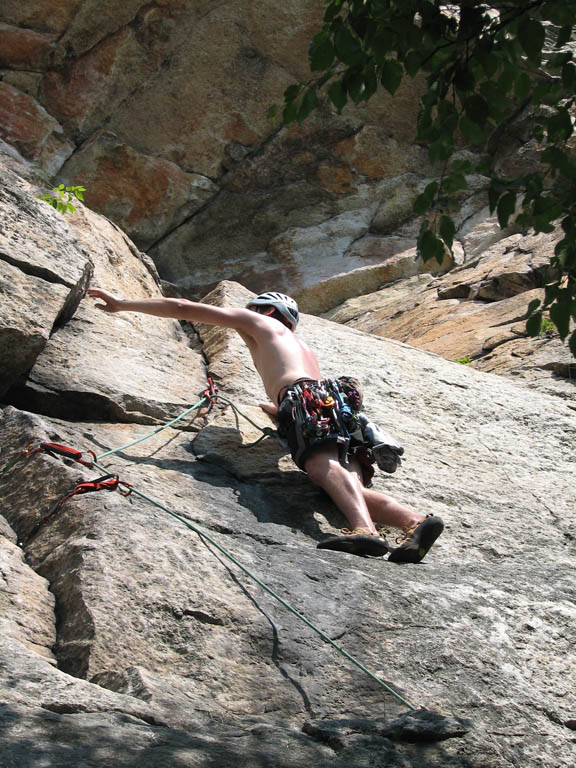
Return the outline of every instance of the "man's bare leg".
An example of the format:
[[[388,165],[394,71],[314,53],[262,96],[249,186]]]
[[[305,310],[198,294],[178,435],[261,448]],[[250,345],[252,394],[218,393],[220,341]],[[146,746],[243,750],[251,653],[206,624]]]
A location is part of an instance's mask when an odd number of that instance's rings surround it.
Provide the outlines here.
[[[347,519],[352,529],[359,528],[367,529],[374,534],[378,534],[369,511],[362,484],[356,470],[355,464],[351,465],[350,471],[339,463],[336,446],[327,446],[311,454],[305,464],[305,470],[312,482],[322,488],[331,498],[335,504]]]
[[[388,551],[388,545],[377,534],[374,522],[402,529],[405,533],[405,538],[389,555],[389,561],[401,563],[419,563],[444,529],[440,518],[419,514],[400,504],[392,497],[364,488],[361,479],[361,467],[355,459],[351,461],[348,469],[339,464],[336,447],[328,447],[312,455],[306,463],[306,470],[313,482],[324,489],[348,520],[353,531],[359,528],[365,529],[350,536],[336,536],[319,543],[318,547],[324,549],[334,549],[351,553],[381,556]],[[364,535],[368,531],[373,535]]]
[[[417,513],[399,503],[393,498],[385,494],[368,489],[363,488],[363,496],[372,520],[376,523],[405,530],[421,522],[425,519],[424,515]]]

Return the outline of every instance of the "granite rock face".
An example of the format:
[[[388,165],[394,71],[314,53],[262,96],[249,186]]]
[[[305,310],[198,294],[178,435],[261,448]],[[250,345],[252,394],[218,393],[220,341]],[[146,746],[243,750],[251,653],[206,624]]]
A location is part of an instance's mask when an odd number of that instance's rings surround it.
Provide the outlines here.
[[[34,199],[40,189],[11,171],[3,160],[0,199],[4,228],[0,235],[0,257],[2,304],[0,308],[0,327],[3,393],[11,388],[10,401],[24,404],[42,413],[74,418],[89,412],[93,418],[112,416],[116,419],[150,423],[173,416],[189,401],[188,391],[197,392],[205,382],[201,353],[177,322],[148,316],[128,316],[120,322],[81,301],[90,279],[95,286],[143,298],[157,295],[159,278],[149,258],[139,252],[118,228],[83,206],[66,219],[45,202]]]
[[[52,2],[29,0],[24,5],[7,0],[0,6],[0,136],[60,183],[85,185],[87,205],[120,225],[140,248],[151,252],[163,279],[177,285],[181,294],[199,299],[223,279],[238,280],[255,292],[272,283],[280,290],[297,293],[312,312],[318,286],[339,275],[335,304],[357,294],[358,276],[346,288],[341,275],[379,264],[415,245],[414,232],[404,236],[396,231],[413,223],[412,202],[434,174],[423,149],[412,146],[420,83],[407,82],[394,97],[378,93],[365,106],[350,108],[343,119],[327,106],[304,126],[279,127],[266,116],[271,103],[281,103],[285,87],[308,76],[307,50],[324,12],[322,0],[301,0],[272,4],[258,0],[125,2]]]
[[[563,344],[555,328],[550,325],[536,338],[528,337],[525,328],[527,307],[532,300],[544,298],[544,287],[551,254],[557,241],[557,235],[541,235],[524,236],[516,234],[504,238],[461,266],[442,276],[421,275],[400,280],[368,295],[350,299],[326,313],[325,317],[369,333],[395,339],[435,353],[454,361],[461,360],[477,369],[511,377],[520,383],[560,396],[576,404],[576,365],[567,345]]]
[[[325,375],[354,374],[363,381],[369,415],[399,438],[406,449],[404,466],[393,476],[377,476],[375,488],[444,519],[447,529],[421,565],[403,565],[316,549],[317,542],[346,523],[327,500],[294,466],[274,437],[251,445],[272,422],[256,405],[265,398],[246,349],[234,332],[219,328],[183,329],[177,322],[132,314],[105,315],[86,298],[73,305],[23,375],[1,397],[0,442],[0,480],[0,766],[173,766],[219,765],[338,768],[432,766],[511,768],[518,765],[560,768],[572,766],[574,691],[567,669],[574,649],[574,412],[563,400],[445,360],[436,354],[305,314],[298,332],[316,350]],[[82,207],[65,221],[33,196],[35,188],[20,179],[4,221],[2,262],[28,276],[15,233],[21,228],[48,245],[59,232],[74,264],[90,258],[98,284],[126,296],[160,296],[154,269],[117,228]],[[39,247],[45,303],[54,316],[78,282],[71,267],[49,272],[49,246]],[[253,575],[402,696],[404,704],[340,654],[254,579]],[[156,424],[197,401],[211,374],[225,399],[161,431]],[[81,494],[54,506],[79,484],[107,472],[134,486],[129,497],[112,490]],[[44,441],[71,446],[98,461],[93,468],[44,453],[21,454]],[[234,282],[221,283],[205,300],[222,305],[243,305],[251,293]],[[233,411],[228,399],[255,424]],[[13,308],[3,322],[16,323]]]

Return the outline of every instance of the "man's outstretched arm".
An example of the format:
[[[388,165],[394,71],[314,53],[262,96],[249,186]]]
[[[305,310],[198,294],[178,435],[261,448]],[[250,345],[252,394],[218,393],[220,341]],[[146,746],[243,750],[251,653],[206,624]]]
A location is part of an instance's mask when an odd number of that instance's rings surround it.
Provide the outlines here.
[[[101,300],[104,304],[96,304],[97,308],[108,313],[114,313],[124,311],[137,312],[156,316],[209,324],[241,330],[247,330],[255,324],[255,314],[248,310],[240,308],[223,308],[184,299],[161,298],[153,299],[127,300],[121,299],[106,291],[99,289],[88,289],[88,296]]]

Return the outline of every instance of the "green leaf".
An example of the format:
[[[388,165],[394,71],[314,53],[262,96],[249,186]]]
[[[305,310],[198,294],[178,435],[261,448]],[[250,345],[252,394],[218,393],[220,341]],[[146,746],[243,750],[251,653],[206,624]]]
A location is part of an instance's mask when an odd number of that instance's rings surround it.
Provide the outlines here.
[[[475,94],[464,101],[464,109],[468,117],[475,123],[480,126],[484,126],[489,113],[489,108],[485,99],[480,94]]]
[[[459,159],[452,162],[450,168],[451,173],[455,173],[462,174],[471,173],[474,167],[471,160],[463,159]]]
[[[562,99],[563,93],[563,87],[559,81],[555,83],[541,83],[535,87],[533,92],[532,101],[535,104],[544,104],[552,106],[556,106],[558,102]]]
[[[349,95],[356,104],[363,100],[365,82],[363,73],[357,70],[350,69],[344,74],[343,81],[343,86]]]
[[[518,27],[518,38],[521,45],[529,60],[535,63],[539,63],[545,40],[545,29],[543,25],[532,16],[526,15],[521,21]]]
[[[396,36],[393,29],[389,28],[384,28],[373,26],[374,33],[369,35],[367,43],[374,55],[374,59],[380,65],[396,47]]]
[[[573,92],[576,90],[576,65],[572,62],[568,62],[563,66],[562,71],[562,81],[563,85],[568,91]]]
[[[568,41],[569,43],[572,33],[572,25],[567,25],[560,28],[557,38],[555,46],[559,48],[563,47]]]
[[[361,74],[360,78],[361,88],[358,101],[368,101],[378,88],[378,81],[377,74],[374,67],[372,65],[368,65]]]
[[[468,39],[477,37],[483,31],[484,25],[484,14],[483,7],[474,7],[474,5],[468,5],[462,4],[459,27],[458,38],[464,41]]]
[[[429,159],[432,164],[446,162],[452,156],[454,149],[453,140],[452,136],[448,133],[441,139],[431,142],[428,151],[428,155]]]
[[[497,205],[499,199],[501,195],[501,191],[495,187],[492,182],[488,190],[489,210],[491,215],[493,213]]]
[[[322,32],[315,36],[309,48],[309,59],[311,71],[323,71],[331,66],[334,59],[334,48],[330,39]]]
[[[527,310],[527,317],[530,317],[532,314],[541,304],[542,303],[540,299],[533,299],[529,304]]]
[[[453,81],[456,88],[463,93],[470,92],[474,90],[476,82],[474,75],[470,67],[462,61],[457,66],[454,74]]]
[[[568,238],[565,238],[557,244],[554,250],[555,256],[563,270],[572,270],[576,269],[576,243]]]
[[[486,81],[480,85],[480,92],[489,106],[489,114],[493,116],[498,117],[509,109],[510,105],[510,101],[508,96],[502,89],[498,83],[491,81]]]
[[[486,140],[486,135],[482,128],[465,115],[459,120],[459,128],[462,135],[466,141],[473,145],[483,145]]]
[[[539,336],[541,330],[542,324],[542,311],[535,313],[531,315],[527,321],[526,326],[526,331],[529,336],[534,337]]]
[[[551,305],[549,312],[550,314],[550,318],[557,328],[561,338],[563,341],[569,333],[570,323],[570,305],[569,301],[563,301],[560,303],[558,301]]]
[[[574,25],[574,8],[572,0],[549,0],[545,2],[540,10],[540,13],[543,20],[550,21],[559,26]]]
[[[302,123],[317,106],[318,102],[316,91],[312,88],[308,88],[304,94],[298,110],[296,119],[298,123]]]
[[[455,224],[452,218],[445,215],[440,216],[439,233],[442,239],[446,245],[450,248],[452,247],[454,236],[456,229]]]
[[[284,98],[285,104],[292,102],[297,98],[300,92],[302,87],[298,84],[294,84],[287,87],[284,92]]]
[[[499,68],[500,64],[500,55],[491,52],[484,55],[482,55],[480,60],[484,73],[487,78],[491,78],[495,75]]]
[[[385,89],[392,95],[396,92],[401,83],[403,75],[403,69],[401,64],[395,59],[386,59],[381,66],[381,82]]]
[[[555,114],[546,121],[548,143],[562,142],[567,141],[572,134],[573,130],[572,122],[569,111],[564,108],[558,108]]]
[[[420,54],[415,51],[410,51],[412,52],[408,53],[403,62],[405,70],[410,77],[414,77],[418,72],[420,68],[422,59]]]
[[[295,121],[298,113],[299,105],[297,100],[292,100],[294,101],[287,102],[285,107],[283,111],[282,119],[285,124],[289,124]]]
[[[576,331],[575,331],[571,334],[569,342],[569,348],[573,357],[576,357]]]
[[[435,181],[428,184],[423,192],[415,199],[413,206],[413,211],[418,215],[422,215],[426,213],[433,204],[434,200],[439,188],[438,182]]]
[[[512,89],[516,79],[517,69],[515,66],[506,63],[503,67],[500,75],[498,79],[498,87],[502,95],[508,94]]]
[[[558,147],[556,146],[550,146],[541,154],[541,160],[555,169],[559,171],[565,176],[576,182],[576,160]]]
[[[555,300],[558,295],[559,291],[559,286],[553,283],[545,286],[545,306],[549,305]]]
[[[362,58],[362,50],[358,41],[344,24],[340,24],[336,29],[334,36],[334,44],[335,52],[340,61],[347,65],[353,67],[359,64]]]
[[[347,95],[340,80],[333,82],[328,89],[328,96],[340,114],[347,102]]]
[[[324,21],[328,23],[332,21],[338,14],[340,10],[342,4],[342,0],[332,0],[328,5],[324,17]]]
[[[567,63],[573,59],[573,55],[571,51],[564,51],[551,55],[547,62],[547,69],[556,70],[560,70]]]
[[[524,101],[530,93],[532,86],[532,82],[530,78],[527,73],[521,72],[516,79],[514,87],[515,95],[520,101]]]
[[[514,213],[516,204],[516,192],[509,191],[503,195],[498,202],[497,209],[497,214],[500,227],[504,229],[507,227],[510,216]]]
[[[435,259],[440,265],[444,258],[444,244],[440,238],[438,238],[436,234],[429,229],[427,229],[422,234],[418,242],[418,251],[424,262],[425,262]]]
[[[457,192],[468,188],[468,184],[464,175],[456,172],[452,172],[446,176],[442,182],[442,191],[446,194],[451,195]]]

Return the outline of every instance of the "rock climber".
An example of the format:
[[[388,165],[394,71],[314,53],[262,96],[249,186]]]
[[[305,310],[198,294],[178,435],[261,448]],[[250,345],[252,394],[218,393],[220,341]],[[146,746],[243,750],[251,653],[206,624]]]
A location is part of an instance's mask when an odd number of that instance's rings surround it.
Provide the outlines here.
[[[342,415],[350,414],[349,402],[359,395],[354,380],[343,377],[340,381],[322,378],[316,357],[310,348],[294,333],[300,317],[295,299],[273,291],[264,293],[250,300],[245,308],[223,308],[184,299],[166,298],[135,300],[120,299],[105,290],[88,289],[89,296],[102,301],[97,308],[109,313],[128,311],[234,329],[246,344],[271,402],[260,406],[279,421],[279,436],[287,442],[296,463],[309,477],[311,481],[325,491],[348,521],[350,528],[319,543],[317,547],[362,555],[382,556],[389,553],[388,560],[398,563],[419,563],[443,531],[443,521],[437,516],[420,514],[402,505],[389,496],[366,487],[373,473],[367,470],[364,454],[349,450],[349,438],[343,438]],[[393,549],[375,526],[399,528],[403,533]],[[340,425],[339,431],[334,428],[335,419],[320,418],[322,412],[339,406],[341,411],[336,420]],[[404,451],[390,438],[387,458],[397,458]],[[306,428],[313,421],[316,431]],[[394,471],[397,464],[386,471]],[[311,416],[305,409],[311,407]],[[356,412],[360,403],[355,402]]]

